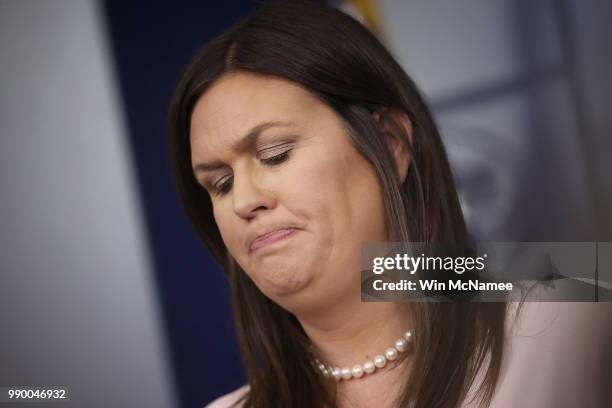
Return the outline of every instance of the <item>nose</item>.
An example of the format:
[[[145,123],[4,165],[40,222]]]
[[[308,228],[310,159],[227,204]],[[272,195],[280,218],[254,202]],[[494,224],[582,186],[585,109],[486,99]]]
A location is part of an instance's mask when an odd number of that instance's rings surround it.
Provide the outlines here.
[[[253,218],[262,211],[273,209],[276,205],[276,201],[272,193],[261,186],[256,177],[252,172],[246,172],[240,175],[234,174],[232,189],[232,195],[234,212],[242,218],[249,219]]]

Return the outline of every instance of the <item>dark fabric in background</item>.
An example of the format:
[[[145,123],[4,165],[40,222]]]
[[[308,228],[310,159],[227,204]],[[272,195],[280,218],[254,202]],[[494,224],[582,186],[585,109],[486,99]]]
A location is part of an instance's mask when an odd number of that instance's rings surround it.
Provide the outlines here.
[[[244,375],[235,339],[228,300],[228,288],[223,276],[196,238],[183,214],[172,182],[166,144],[166,115],[172,91],[182,71],[196,51],[208,40],[257,6],[256,2],[235,0],[218,2],[191,1],[173,2],[143,2],[106,0],[104,4],[123,104],[122,108],[126,114],[130,146],[136,168],[146,221],[150,249],[153,257],[167,340],[169,345],[174,377],[181,405],[185,407],[200,407],[222,393],[230,391],[244,383]]]

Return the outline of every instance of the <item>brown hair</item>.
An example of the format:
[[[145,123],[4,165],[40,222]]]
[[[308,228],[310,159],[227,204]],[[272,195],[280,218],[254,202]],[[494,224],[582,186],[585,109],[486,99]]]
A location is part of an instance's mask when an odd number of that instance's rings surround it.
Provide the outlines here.
[[[263,295],[226,250],[213,217],[209,195],[197,182],[192,172],[189,133],[192,110],[196,102],[211,84],[226,73],[240,71],[283,78],[297,83],[331,107],[344,121],[353,145],[374,167],[381,184],[388,228],[394,240],[439,243],[463,242],[466,238],[466,229],[445,151],[431,114],[414,83],[380,42],[360,23],[332,7],[310,3],[274,3],[263,7],[247,19],[224,32],[205,46],[193,59],[177,86],[172,99],[169,117],[171,155],[177,188],[185,210],[199,237],[226,273],[229,280],[238,336],[250,389],[245,401],[245,407],[298,407],[335,406],[335,389],[332,382],[313,370],[308,338],[295,317]],[[411,376],[407,379],[398,402],[401,407],[413,406],[418,408],[455,407],[465,398],[479,371],[485,374],[477,389],[482,404],[490,402],[499,374],[504,340],[505,303],[473,303],[429,302],[410,304],[416,332]],[[383,131],[372,112],[378,112],[393,126],[393,132],[409,149],[412,161],[406,180],[398,184],[395,165]],[[388,112],[399,112],[410,119],[413,131],[411,143],[403,129]]]

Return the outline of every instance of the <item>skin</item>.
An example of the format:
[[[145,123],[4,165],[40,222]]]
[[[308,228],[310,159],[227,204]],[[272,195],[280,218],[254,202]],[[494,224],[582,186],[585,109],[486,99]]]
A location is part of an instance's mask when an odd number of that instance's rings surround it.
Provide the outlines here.
[[[325,362],[340,366],[360,363],[383,352],[410,326],[408,315],[401,305],[392,303],[361,303],[359,274],[361,244],[368,241],[384,241],[388,239],[380,184],[373,168],[353,147],[342,119],[330,108],[300,86],[282,79],[243,73],[231,73],[217,80],[198,101],[193,109],[190,136],[194,174],[199,183],[209,192],[213,205],[214,218],[229,252],[264,294],[297,317]],[[403,368],[383,371],[363,379],[339,383],[340,404],[360,406],[356,401],[388,405],[388,395],[397,395],[398,390],[392,378],[403,374]],[[291,228],[292,234],[284,239],[253,251],[248,244],[261,233],[280,228]],[[410,159],[401,145],[390,139],[390,146],[395,156],[400,178],[405,178]],[[247,144],[237,145],[254,127],[273,122]]]

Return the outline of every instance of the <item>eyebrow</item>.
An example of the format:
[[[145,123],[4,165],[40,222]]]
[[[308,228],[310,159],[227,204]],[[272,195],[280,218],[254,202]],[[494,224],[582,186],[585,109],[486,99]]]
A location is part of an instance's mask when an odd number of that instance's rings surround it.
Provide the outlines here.
[[[273,127],[284,127],[291,126],[291,123],[279,121],[273,121],[269,122],[264,122],[251,128],[246,135],[232,145],[232,150],[236,152],[242,152],[248,150],[256,143],[262,132]],[[225,165],[218,161],[207,163],[203,162],[195,165],[193,169],[194,173],[211,171],[222,167]]]

